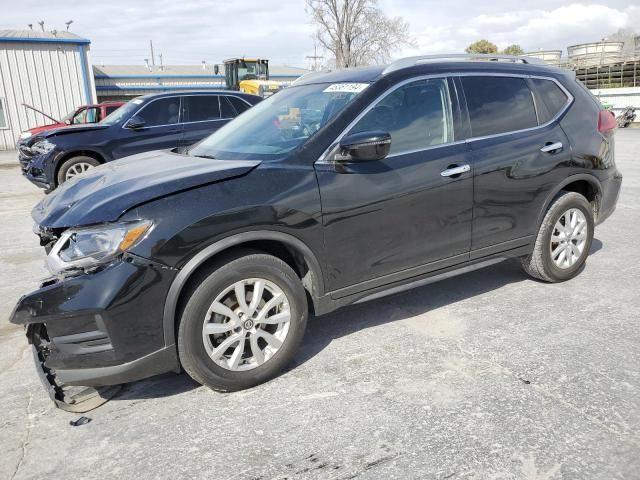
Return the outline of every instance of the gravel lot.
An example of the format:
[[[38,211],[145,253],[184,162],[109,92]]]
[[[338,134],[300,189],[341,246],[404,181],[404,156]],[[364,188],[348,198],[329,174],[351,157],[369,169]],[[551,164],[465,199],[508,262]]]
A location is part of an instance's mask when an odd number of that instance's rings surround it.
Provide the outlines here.
[[[220,395],[195,384],[185,375],[168,375],[128,385],[117,398],[88,414],[92,423],[76,428],[68,424],[78,416],[55,409],[40,385],[23,332],[6,321],[18,296],[34,288],[44,274],[43,253],[31,231],[30,208],[43,194],[20,177],[16,164],[0,164],[0,389],[2,393],[0,478],[214,478],[225,479],[372,478],[605,479],[640,479],[640,250],[637,240],[640,234],[640,130],[622,130],[617,133],[617,162],[625,177],[616,213],[598,229],[586,271],[569,283],[550,285],[531,280],[511,260],[486,269],[311,320],[304,345],[291,369],[276,380],[248,391]]]

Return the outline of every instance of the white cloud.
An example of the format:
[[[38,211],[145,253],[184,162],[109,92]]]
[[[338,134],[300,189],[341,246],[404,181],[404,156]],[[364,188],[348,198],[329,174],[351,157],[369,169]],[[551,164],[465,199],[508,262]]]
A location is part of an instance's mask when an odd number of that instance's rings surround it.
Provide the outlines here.
[[[525,50],[554,49],[565,50],[567,46],[578,43],[596,41],[621,28],[637,28],[640,23],[640,7],[630,6],[617,8],[600,4],[592,5],[574,3],[554,8],[527,8],[515,11],[484,13],[470,17],[461,22],[458,16],[446,22],[440,21],[435,29],[427,23],[428,14],[424,14],[424,20],[414,16],[411,22],[411,30],[418,44],[417,48],[406,49],[402,54],[461,52],[472,42],[484,38],[495,43],[501,48],[514,43],[520,44]],[[461,29],[458,25],[465,25]]]
[[[26,24],[44,19],[48,28],[63,29],[65,20],[73,19],[72,31],[92,39],[92,53],[95,61],[109,64],[140,63],[149,56],[148,41],[153,38],[156,53],[164,53],[165,63],[198,63],[202,60],[212,63],[235,55],[254,55],[270,58],[272,62],[306,66],[305,56],[313,53],[312,27],[303,0],[279,0],[275,2],[260,0],[111,0],[105,3],[94,0],[26,0],[0,0],[0,28],[26,28]],[[572,44],[597,40],[621,28],[640,28],[640,5],[630,5],[628,0],[601,0],[594,4],[571,3],[560,0],[537,0],[535,4],[510,0],[461,0],[444,2],[440,0],[379,0],[380,7],[390,16],[403,16],[410,24],[410,28],[418,46],[397,52],[397,56],[425,53],[460,53],[472,42],[485,37],[502,47],[516,42],[526,50],[549,49],[563,49]]]

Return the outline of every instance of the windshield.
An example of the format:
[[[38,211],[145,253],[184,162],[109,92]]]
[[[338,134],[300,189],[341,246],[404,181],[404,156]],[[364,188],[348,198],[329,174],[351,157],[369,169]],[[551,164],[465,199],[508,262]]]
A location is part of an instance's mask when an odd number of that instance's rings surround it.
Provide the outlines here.
[[[99,123],[112,125],[119,123],[124,120],[128,118],[136,111],[141,107],[143,101],[139,99],[133,99],[114,111],[106,117]]]
[[[75,116],[78,111],[79,110],[73,110],[64,117],[63,117],[61,121],[62,123],[71,124],[72,122],[73,117]]]
[[[330,84],[324,83],[289,87],[256,105],[190,149],[188,155],[229,159],[274,159],[282,156],[304,142],[349,104],[369,84],[361,83],[350,83]]]
[[[238,66],[238,77],[239,81],[246,80],[262,79],[266,78],[267,72],[267,67],[264,63],[241,61]]]

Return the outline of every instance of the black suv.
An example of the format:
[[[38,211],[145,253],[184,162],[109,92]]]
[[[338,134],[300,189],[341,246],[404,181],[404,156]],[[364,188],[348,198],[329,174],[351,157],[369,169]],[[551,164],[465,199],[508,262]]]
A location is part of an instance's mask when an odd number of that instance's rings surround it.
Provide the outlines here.
[[[614,212],[622,178],[614,163],[614,119],[569,71],[540,65],[521,58],[419,58],[405,59],[389,65],[309,75],[257,105],[185,152],[152,152],[113,162],[66,183],[34,208],[32,214],[53,275],[38,290],[20,299],[11,322],[27,325],[27,335],[54,396],[64,401],[64,385],[108,385],[184,368],[195,380],[216,390],[229,391],[250,387],[273,377],[290,362],[303,335],[308,314],[321,315],[348,304],[364,301],[517,256],[531,276],[551,283],[571,279],[581,271],[589,254],[595,226]]]
[[[156,149],[168,149],[188,146],[202,139],[260,101],[261,97],[234,92],[190,91],[146,95],[133,99],[98,123],[77,125],[44,131],[19,143],[19,159],[23,174],[33,183],[48,190],[52,190],[67,180],[100,164],[127,156]]]

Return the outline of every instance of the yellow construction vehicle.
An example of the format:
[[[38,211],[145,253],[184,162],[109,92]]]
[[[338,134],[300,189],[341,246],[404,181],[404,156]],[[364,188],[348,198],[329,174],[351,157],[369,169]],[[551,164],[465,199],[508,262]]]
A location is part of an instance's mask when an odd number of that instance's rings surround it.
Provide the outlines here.
[[[258,95],[265,98],[282,89],[282,84],[269,80],[269,71],[268,60],[264,59],[232,58],[224,61],[225,75],[225,81],[228,89],[235,90],[251,94]]]

